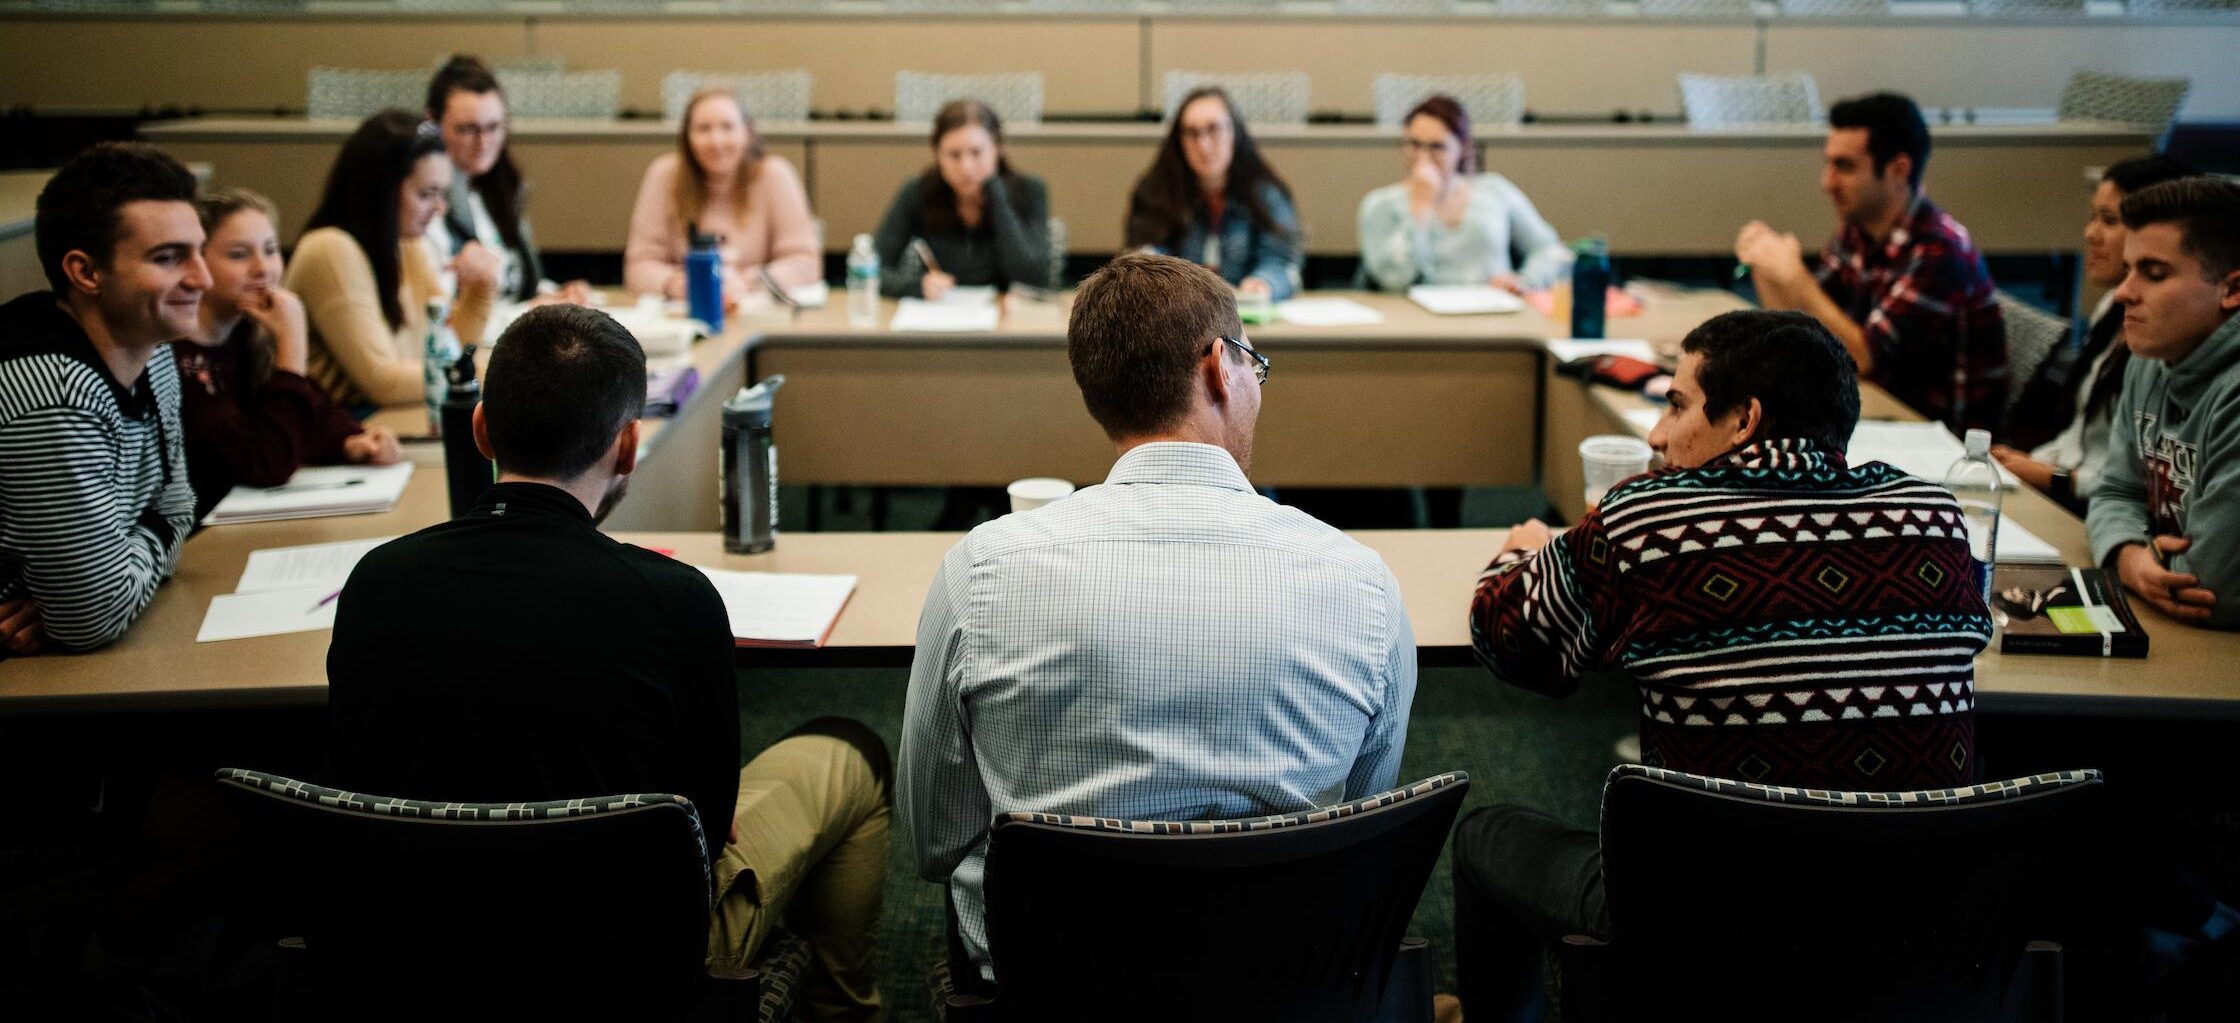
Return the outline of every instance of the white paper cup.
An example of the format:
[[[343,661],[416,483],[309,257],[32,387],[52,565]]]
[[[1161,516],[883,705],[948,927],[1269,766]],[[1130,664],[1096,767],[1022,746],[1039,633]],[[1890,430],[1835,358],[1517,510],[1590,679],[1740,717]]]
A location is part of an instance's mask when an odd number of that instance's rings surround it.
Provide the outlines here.
[[[1653,452],[1647,442],[1631,436],[1617,435],[1600,435],[1587,438],[1580,443],[1579,450],[1583,465],[1585,504],[1591,508],[1598,505],[1608,490],[1624,480],[1648,471]]]
[[[1044,477],[1018,479],[1007,486],[1012,513],[1023,512],[1039,508],[1068,496],[1075,491],[1074,485],[1067,480]]]

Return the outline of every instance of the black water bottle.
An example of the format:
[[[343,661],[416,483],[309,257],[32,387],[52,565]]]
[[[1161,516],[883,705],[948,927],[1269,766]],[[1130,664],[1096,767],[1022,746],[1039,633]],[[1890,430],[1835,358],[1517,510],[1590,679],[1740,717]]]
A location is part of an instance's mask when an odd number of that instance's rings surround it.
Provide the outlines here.
[[[786,380],[783,375],[772,375],[750,388],[743,388],[722,407],[720,481],[723,540],[727,553],[760,553],[774,548],[778,522],[777,458],[772,429],[773,396]]]
[[[445,367],[446,389],[440,411],[441,431],[451,516],[455,518],[469,511],[494,479],[494,465],[478,450],[471,419],[480,399],[481,386],[476,374],[475,345],[465,345],[459,358]]]

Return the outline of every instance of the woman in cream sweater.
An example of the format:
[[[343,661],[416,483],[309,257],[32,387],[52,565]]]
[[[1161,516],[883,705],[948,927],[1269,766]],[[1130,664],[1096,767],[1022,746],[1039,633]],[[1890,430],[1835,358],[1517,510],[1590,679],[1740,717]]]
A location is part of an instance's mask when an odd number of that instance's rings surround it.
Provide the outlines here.
[[[626,285],[632,292],[680,299],[685,293],[684,263],[692,231],[717,237],[723,260],[723,291],[728,305],[755,291],[753,271],[765,265],[776,280],[788,287],[815,282],[822,273],[813,220],[798,171],[782,157],[764,154],[754,125],[735,95],[719,88],[696,93],[685,109],[676,152],[657,157],[647,170],[633,212],[624,255]]]
[[[391,109],[368,118],[344,144],[329,175],[323,196],[288,265],[284,286],[302,299],[312,332],[308,375],[348,408],[414,403],[424,396],[422,362],[430,301],[447,307],[451,327],[463,341],[479,341],[492,308],[500,269],[497,258],[484,247],[471,246],[439,269],[423,239],[431,221],[443,214],[453,171],[435,127],[406,112]],[[456,279],[456,295],[442,282],[445,269]]]

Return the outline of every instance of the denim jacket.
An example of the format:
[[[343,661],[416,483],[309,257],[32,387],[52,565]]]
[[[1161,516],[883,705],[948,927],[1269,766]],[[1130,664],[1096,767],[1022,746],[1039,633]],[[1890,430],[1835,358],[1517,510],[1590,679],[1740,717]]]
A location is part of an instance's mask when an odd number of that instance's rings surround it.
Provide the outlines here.
[[[1217,232],[1208,225],[1208,213],[1200,196],[1192,195],[1192,216],[1176,244],[1147,246],[1149,251],[1191,259],[1205,265],[1218,267],[1219,274],[1233,286],[1252,276],[1265,280],[1275,300],[1287,299],[1300,285],[1300,268],[1304,258],[1301,230],[1292,202],[1273,182],[1262,182],[1259,199],[1272,218],[1285,229],[1281,235],[1261,230],[1242,201],[1234,198],[1226,206]]]

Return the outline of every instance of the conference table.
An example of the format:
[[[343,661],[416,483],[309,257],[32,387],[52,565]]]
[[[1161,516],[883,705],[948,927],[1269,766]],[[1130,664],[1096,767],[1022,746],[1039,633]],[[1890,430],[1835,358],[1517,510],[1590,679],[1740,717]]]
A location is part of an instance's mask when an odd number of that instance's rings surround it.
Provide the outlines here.
[[[912,374],[934,371],[925,352],[998,350],[1024,365],[1038,354],[1064,359],[1053,321],[1062,305],[1015,315],[986,337],[906,338],[883,329],[851,329],[835,309],[784,317],[750,313],[689,355],[723,386],[692,399],[678,420],[649,429],[640,473],[608,531],[695,564],[738,570],[854,574],[859,586],[824,648],[804,651],[742,648],[743,666],[909,663],[920,602],[954,533],[783,533],[773,552],[728,556],[712,528],[656,530],[624,525],[624,510],[655,520],[687,503],[667,488],[693,478],[714,483],[710,410],[720,405],[718,394],[760,361],[825,344],[863,376],[846,401],[789,383],[776,415],[784,478],[795,483],[800,464],[841,479],[887,463],[885,450],[851,462],[847,453],[875,447],[908,451],[941,473],[991,459],[923,426],[809,458],[798,452],[820,450],[806,434],[842,427],[869,402],[905,403],[899,391],[879,397],[873,384],[884,380],[910,390]],[[0,660],[0,716],[314,706],[324,700],[326,631],[210,643],[193,642],[211,597],[232,591],[254,549],[402,535],[448,516],[438,446],[417,441],[406,448],[419,467],[398,506],[385,513],[211,527],[187,540],[176,573],[123,640],[98,652]],[[1544,489],[1568,517],[1579,511],[1575,444],[1589,433],[1644,433],[1640,396],[1555,376],[1544,346],[1552,327],[1531,311],[1506,317],[1410,318],[1404,301],[1357,295],[1349,297],[1389,314],[1382,324],[1341,328],[1270,325],[1252,332],[1274,361],[1261,429],[1263,450],[1285,451],[1277,435],[1316,421],[1276,414],[1300,390],[1298,364],[1321,352],[1352,352],[1356,365],[1374,368],[1373,347],[1387,342],[1396,354],[1499,355],[1531,367],[1533,388],[1513,395],[1460,392],[1508,415],[1502,457],[1538,463]],[[2190,628],[2135,604],[2154,642],[2145,661],[1986,654],[1977,662],[1981,702],[1986,711],[2175,718],[2240,718],[2240,636]],[[1467,664],[1471,659],[1465,611],[1479,570],[1502,545],[1504,530],[1365,530],[1352,534],[1385,558],[1402,585],[1424,664]],[[1111,451],[1070,394],[1028,403],[1004,424],[1014,433],[1005,448],[1060,451],[1075,441],[1047,431],[1085,433],[1074,481],[1093,484],[1109,467]],[[1652,292],[1642,318],[1612,320],[1612,333],[1645,336],[1666,354],[1700,317],[1737,304],[1722,293]],[[2089,562],[2081,521],[2025,488],[2009,495],[2007,513],[2078,565]],[[1415,431],[1367,438],[1351,458],[1404,458],[1406,448],[1435,449],[1478,442],[1436,430],[1475,430],[1477,410],[1424,420]],[[1360,383],[1385,401],[1440,408],[1441,400],[1408,399],[1404,384],[1445,372],[1429,363],[1398,379]],[[1867,417],[1918,418],[1871,385],[1862,392]],[[785,405],[807,393],[830,410]],[[1012,382],[1019,389],[998,405],[1043,392]],[[1335,363],[1322,387],[1344,386]],[[878,356],[899,352],[896,366],[879,367]],[[414,410],[384,413],[405,424]]]

